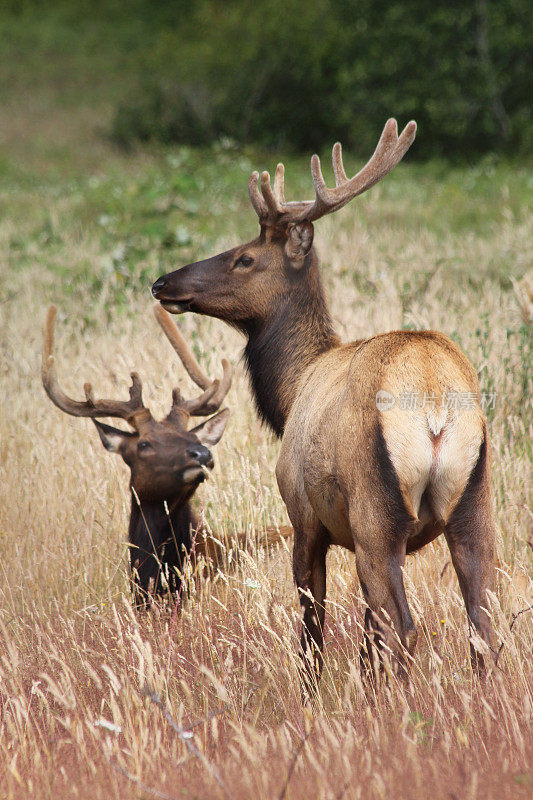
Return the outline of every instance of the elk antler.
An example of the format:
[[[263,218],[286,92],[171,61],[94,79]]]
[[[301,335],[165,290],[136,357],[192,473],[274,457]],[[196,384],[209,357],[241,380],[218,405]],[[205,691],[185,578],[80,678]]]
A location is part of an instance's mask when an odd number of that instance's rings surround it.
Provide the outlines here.
[[[47,313],[45,325],[43,331],[43,347],[41,372],[43,385],[48,396],[57,407],[70,415],[82,417],[115,417],[125,419],[136,428],[136,415],[142,410],[144,416],[151,414],[145,407],[142,400],[142,384],[136,371],[131,373],[132,384],[130,388],[128,401],[119,401],[107,399],[94,399],[91,383],[84,383],[84,390],[87,401],[77,401],[72,399],[65,394],[59,385],[56,372],[55,358],[53,354],[54,344],[54,326],[57,310],[55,306],[50,306]]]
[[[274,178],[274,188],[271,187],[270,176],[266,171],[262,173],[259,190],[259,172],[253,172],[249,180],[249,193],[250,199],[262,225],[286,225],[291,223],[312,222],[329,213],[336,211],[377,183],[399,163],[413,142],[416,134],[416,122],[410,121],[398,138],[396,119],[390,118],[385,125],[374,154],[364,167],[351,180],[347,177],[343,165],[341,144],[337,142],[333,147],[332,158],[335,181],[335,188],[328,188],[323,177],[318,155],[313,155],[311,161],[311,169],[315,193],[315,201],[286,201],[284,195],[284,165],[278,163]]]
[[[160,325],[183,364],[190,377],[204,392],[198,397],[192,400],[184,400],[176,387],[173,392],[173,409],[178,408],[186,411],[192,416],[206,416],[215,412],[221,405],[231,385],[232,377],[232,370],[230,364],[224,357],[221,361],[223,372],[223,377],[212,381],[204,374],[182,335],[172,320],[170,315],[158,302],[154,307],[154,313]]]

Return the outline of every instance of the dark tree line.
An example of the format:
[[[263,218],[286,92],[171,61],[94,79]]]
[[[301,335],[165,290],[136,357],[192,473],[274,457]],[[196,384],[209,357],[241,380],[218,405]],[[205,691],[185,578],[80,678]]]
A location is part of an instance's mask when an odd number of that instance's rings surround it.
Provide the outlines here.
[[[108,38],[126,50],[136,89],[128,88],[116,106],[112,135],[125,145],[139,139],[205,143],[226,135],[238,141],[305,150],[321,148],[338,138],[367,152],[388,115],[396,115],[402,123],[415,117],[424,133],[417,143],[416,154],[470,157],[489,151],[524,152],[531,142],[532,125],[528,97],[531,51],[531,12],[526,0],[261,0],[60,0],[51,4],[42,0],[12,0],[12,9],[31,6],[46,14],[54,4],[72,24],[74,37],[80,20],[108,31]]]

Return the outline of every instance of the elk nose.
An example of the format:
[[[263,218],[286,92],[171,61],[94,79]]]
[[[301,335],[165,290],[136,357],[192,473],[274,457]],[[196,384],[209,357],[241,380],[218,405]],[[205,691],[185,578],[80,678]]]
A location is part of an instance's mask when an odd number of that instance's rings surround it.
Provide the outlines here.
[[[212,455],[208,448],[204,446],[199,444],[192,447],[187,451],[188,456],[196,461],[203,466],[212,467],[214,463],[213,460]]]
[[[157,279],[153,284],[151,288],[152,295],[156,298],[158,297],[158,293],[163,290],[167,283],[167,278],[164,276]]]

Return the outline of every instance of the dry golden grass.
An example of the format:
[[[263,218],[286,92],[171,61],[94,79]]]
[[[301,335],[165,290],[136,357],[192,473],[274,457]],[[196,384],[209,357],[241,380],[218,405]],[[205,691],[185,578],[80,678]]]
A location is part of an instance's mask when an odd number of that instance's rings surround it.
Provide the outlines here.
[[[0,782],[2,798],[224,798],[443,798],[461,800],[531,797],[533,628],[531,606],[532,500],[531,332],[522,325],[510,282],[502,280],[500,261],[507,259],[518,279],[528,263],[528,223],[501,210],[488,230],[443,232],[422,223],[415,230],[401,221],[422,211],[414,180],[404,197],[399,178],[394,193],[378,186],[362,204],[317,224],[317,240],[334,317],[344,338],[356,338],[406,325],[435,328],[456,336],[480,372],[484,388],[498,393],[489,424],[494,447],[493,485],[498,528],[498,590],[491,609],[501,650],[497,668],[481,686],[470,671],[465,613],[446,548],[440,540],[407,561],[406,590],[421,635],[409,685],[390,684],[372,699],[365,695],[357,666],[364,605],[350,554],[335,550],[328,558],[326,660],[320,700],[313,712],[301,710],[297,676],[298,603],[292,582],[289,550],[282,545],[268,554],[254,545],[225,573],[205,581],[195,576],[181,614],[134,616],[130,606],[126,572],[127,472],[120,460],[105,453],[90,422],[66,417],[48,402],[40,384],[40,331],[47,303],[56,301],[65,316],[57,325],[58,364],[66,387],[78,395],[86,378],[102,393],[124,393],[131,368],[141,372],[148,402],[161,414],[175,383],[186,379],[151,315],[147,279],[166,271],[150,252],[124,292],[121,311],[115,309],[105,250],[94,227],[60,222],[81,201],[69,188],[30,199],[25,184],[1,196],[6,213],[0,228],[0,346],[0,572]],[[216,470],[197,495],[206,520],[219,537],[287,520],[273,477],[278,445],[257,421],[238,356],[243,343],[237,334],[217,321],[186,315],[177,322],[200,349],[204,365],[214,371],[222,353],[236,365],[236,377],[227,403],[234,411],[226,434],[216,450]],[[32,230],[31,216],[49,217],[60,232],[60,242],[44,263],[38,241],[28,242],[20,265],[13,239]],[[101,286],[68,279],[88,263],[104,278]],[[234,243],[240,231],[231,211],[231,229],[210,251]],[[147,686],[161,698],[175,725],[145,693]]]

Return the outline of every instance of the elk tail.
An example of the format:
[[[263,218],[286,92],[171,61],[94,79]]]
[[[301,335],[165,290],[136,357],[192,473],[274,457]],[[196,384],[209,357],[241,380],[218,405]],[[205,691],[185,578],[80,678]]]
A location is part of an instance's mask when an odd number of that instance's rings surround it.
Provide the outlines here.
[[[432,406],[426,409],[426,417],[430,431],[433,437],[439,437],[440,434],[446,423],[448,415],[448,407],[444,405],[439,406]]]

